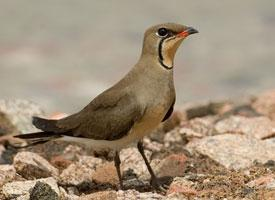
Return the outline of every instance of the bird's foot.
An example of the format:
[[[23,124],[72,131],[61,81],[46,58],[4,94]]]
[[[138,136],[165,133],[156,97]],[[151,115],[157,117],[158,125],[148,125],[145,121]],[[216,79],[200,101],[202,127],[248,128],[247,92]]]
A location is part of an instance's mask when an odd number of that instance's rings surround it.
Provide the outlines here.
[[[158,191],[165,194],[167,190],[169,187],[168,181],[169,182],[170,182],[167,178],[167,177],[158,178],[156,177],[152,177],[150,183],[153,188]]]

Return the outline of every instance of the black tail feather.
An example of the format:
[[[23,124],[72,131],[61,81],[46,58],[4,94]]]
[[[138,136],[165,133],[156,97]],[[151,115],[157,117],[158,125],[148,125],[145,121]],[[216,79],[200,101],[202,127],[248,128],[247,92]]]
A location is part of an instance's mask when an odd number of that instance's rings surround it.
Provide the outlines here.
[[[47,142],[51,140],[56,139],[60,137],[62,135],[51,132],[34,132],[36,133],[32,133],[16,135],[13,137],[23,139],[26,141],[26,145],[22,146],[19,146],[19,148],[31,146]]]

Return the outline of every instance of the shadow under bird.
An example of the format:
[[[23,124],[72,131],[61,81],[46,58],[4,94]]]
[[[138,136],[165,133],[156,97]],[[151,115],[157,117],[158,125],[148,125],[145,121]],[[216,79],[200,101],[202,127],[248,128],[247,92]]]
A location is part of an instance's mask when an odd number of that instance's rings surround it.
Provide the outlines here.
[[[142,51],[141,55],[136,65],[117,83],[96,97],[85,107],[79,112],[65,118],[57,120],[44,119],[37,117],[33,117],[33,125],[42,130],[42,132],[19,135],[15,136],[26,140],[31,145],[57,139],[82,143],[89,146],[96,151],[109,150],[115,151],[114,161],[119,179],[120,187],[123,188],[122,176],[120,170],[120,164],[119,151],[130,143],[137,142],[137,147],[145,162],[151,177],[151,185],[157,189],[162,188],[159,180],[155,175],[144,153],[144,149],[142,143],[142,138],[147,135],[162,122],[168,119],[172,113],[175,100],[175,91],[173,77],[174,57],[177,50],[181,43],[187,36],[198,32],[195,28],[173,23],[165,23],[151,27],[145,32]]]

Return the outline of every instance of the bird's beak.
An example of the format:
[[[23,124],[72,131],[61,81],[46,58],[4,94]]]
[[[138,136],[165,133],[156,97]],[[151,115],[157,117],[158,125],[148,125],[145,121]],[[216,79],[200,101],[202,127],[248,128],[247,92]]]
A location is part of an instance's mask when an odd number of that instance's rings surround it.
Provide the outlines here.
[[[192,34],[198,33],[199,32],[195,29],[191,27],[188,27],[187,29],[177,34],[178,37],[180,37],[184,38]]]

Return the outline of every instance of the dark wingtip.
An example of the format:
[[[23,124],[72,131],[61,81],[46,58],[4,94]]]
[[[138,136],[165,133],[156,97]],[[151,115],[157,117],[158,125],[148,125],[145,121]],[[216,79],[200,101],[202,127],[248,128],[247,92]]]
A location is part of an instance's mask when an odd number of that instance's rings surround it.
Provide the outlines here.
[[[32,123],[35,127],[39,129],[43,130],[46,128],[45,121],[47,120],[36,116],[33,116],[32,119]]]
[[[34,116],[32,118],[32,124],[35,125],[37,123],[38,119],[38,117]]]

